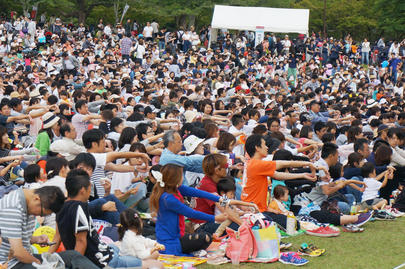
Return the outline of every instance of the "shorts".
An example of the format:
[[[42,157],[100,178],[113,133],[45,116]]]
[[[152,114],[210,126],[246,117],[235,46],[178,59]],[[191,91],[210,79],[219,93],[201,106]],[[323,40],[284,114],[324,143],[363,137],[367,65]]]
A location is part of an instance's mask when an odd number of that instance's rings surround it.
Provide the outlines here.
[[[380,202],[386,200],[382,198],[373,198],[375,199],[370,199],[365,201],[361,203],[361,209],[372,209],[372,205],[373,206],[379,203]]]
[[[342,217],[338,214],[332,213],[328,211],[324,210],[315,210],[317,211],[312,211],[310,214],[311,217],[315,218],[318,222],[323,223],[327,223],[332,224],[338,226],[340,225],[340,217]]]

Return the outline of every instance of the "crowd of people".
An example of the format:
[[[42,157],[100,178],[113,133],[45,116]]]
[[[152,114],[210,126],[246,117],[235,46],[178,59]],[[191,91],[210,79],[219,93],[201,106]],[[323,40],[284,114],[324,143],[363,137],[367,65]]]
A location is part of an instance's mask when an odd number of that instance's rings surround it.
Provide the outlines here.
[[[405,106],[403,96],[405,81],[405,41],[355,41],[349,34],[342,39],[326,38],[313,32],[310,36],[299,35],[294,39],[269,33],[256,47],[254,33],[221,30],[216,41],[208,46],[211,28],[169,30],[154,21],[143,26],[129,20],[122,25],[113,26],[102,21],[95,27],[65,24],[58,18],[36,20],[15,16],[0,21],[0,233],[0,263],[7,268],[34,268],[32,263],[41,263],[43,256],[33,253],[31,244],[48,245],[50,254],[58,251],[67,268],[123,268],[127,267],[162,268],[162,263],[157,260],[159,254],[198,255],[223,234],[222,222],[236,231],[243,222],[243,214],[255,212],[276,223],[282,230],[287,228],[287,216],[293,214],[298,220],[319,228],[314,234],[328,234],[326,224],[340,226],[344,232],[362,232],[369,219],[392,220],[405,213],[405,194],[402,190],[405,180]],[[33,236],[33,231],[40,226],[50,226],[56,230],[52,240],[45,235]],[[103,221],[104,230],[96,228],[97,221]],[[144,220],[149,212],[152,219]]]

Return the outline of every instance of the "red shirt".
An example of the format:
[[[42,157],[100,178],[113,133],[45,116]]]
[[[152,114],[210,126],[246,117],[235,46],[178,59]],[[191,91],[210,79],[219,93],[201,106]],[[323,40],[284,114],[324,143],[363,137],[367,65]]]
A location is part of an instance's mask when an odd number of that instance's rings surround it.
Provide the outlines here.
[[[202,212],[207,214],[214,215],[215,213],[215,202],[207,199],[199,198],[193,198],[195,199],[193,202],[192,206],[194,210]],[[205,175],[197,187],[197,189],[201,190],[217,195],[217,186],[215,182],[209,177]],[[190,220],[194,223],[203,223],[206,221],[200,220],[192,219]]]

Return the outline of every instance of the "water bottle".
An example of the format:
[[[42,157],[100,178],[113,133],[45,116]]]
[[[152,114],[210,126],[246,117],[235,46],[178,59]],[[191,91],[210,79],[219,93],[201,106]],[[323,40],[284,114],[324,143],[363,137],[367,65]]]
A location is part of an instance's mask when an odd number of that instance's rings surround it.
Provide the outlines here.
[[[390,195],[389,204],[390,205],[392,206],[394,203],[395,199],[393,195]]]
[[[356,213],[356,202],[353,202],[353,206],[352,204],[350,211],[350,215],[355,215]]]
[[[287,225],[286,233],[289,235],[294,235],[296,232],[296,219],[293,213],[290,212],[287,216]]]

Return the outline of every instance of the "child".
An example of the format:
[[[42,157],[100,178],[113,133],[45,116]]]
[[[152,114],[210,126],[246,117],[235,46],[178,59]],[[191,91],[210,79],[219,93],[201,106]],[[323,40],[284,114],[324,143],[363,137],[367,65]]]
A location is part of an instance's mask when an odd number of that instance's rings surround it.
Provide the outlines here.
[[[118,229],[119,239],[121,243],[120,248],[120,255],[127,256],[134,256],[142,260],[156,260],[159,256],[159,250],[163,250],[166,248],[162,245],[153,240],[146,238],[142,236],[143,223],[138,213],[133,209],[127,209],[120,214],[120,224]],[[163,266],[160,264],[161,268]]]
[[[289,191],[287,187],[282,185],[277,185],[274,189],[273,193],[274,199],[272,199],[268,207],[268,211],[277,214],[289,215],[291,213],[290,212],[286,207],[284,203],[288,201],[289,199]]]
[[[24,170],[24,179],[25,183],[23,187],[23,188],[30,189],[35,189],[41,187],[40,178],[41,180],[41,174],[42,170],[38,164],[29,164]]]
[[[217,184],[217,192],[221,197],[225,197],[229,199],[235,199],[236,185],[234,179],[230,177],[225,177],[227,178],[222,178]],[[228,219],[221,223],[221,224],[217,229],[213,236],[216,239],[220,237],[228,226],[232,223],[232,221]],[[239,201],[238,200],[238,205],[242,207],[248,207],[253,208],[253,212],[256,211],[258,212],[258,208],[255,204]],[[221,206],[217,203],[216,202],[215,215],[219,215],[223,213],[224,209],[225,208]],[[236,207],[230,207],[234,209],[235,209],[238,214],[240,215],[244,214],[243,211]],[[240,209],[244,209],[245,208],[240,208]],[[239,225],[242,223],[238,223]]]
[[[393,179],[393,173],[395,169],[392,167],[387,167],[387,170],[377,176],[376,173],[375,168],[373,164],[368,162],[362,166],[361,170],[364,181],[366,187],[362,196],[362,202],[361,206],[368,209],[379,210],[383,209],[387,205],[387,201],[383,198],[379,198],[379,190],[385,186],[386,186],[388,179]],[[383,183],[379,181],[383,178]]]

